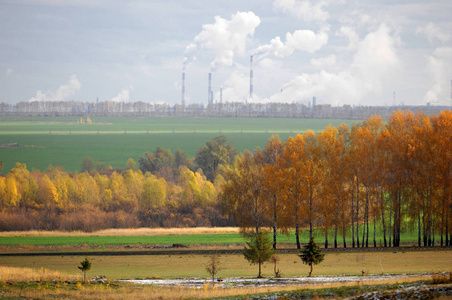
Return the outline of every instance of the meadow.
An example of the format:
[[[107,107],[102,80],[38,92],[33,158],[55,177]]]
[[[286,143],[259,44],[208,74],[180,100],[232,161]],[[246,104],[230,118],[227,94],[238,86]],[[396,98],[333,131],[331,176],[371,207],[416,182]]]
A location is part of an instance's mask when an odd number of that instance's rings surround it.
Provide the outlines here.
[[[20,147],[0,148],[0,160],[4,163],[3,174],[9,172],[16,162],[25,163],[30,170],[34,169],[45,170],[50,165],[63,167],[66,171],[73,172],[79,171],[81,162],[85,156],[89,156],[96,160],[116,168],[123,168],[130,157],[138,163],[139,158],[143,156],[145,152],[153,152],[157,146],[169,149],[174,152],[178,148],[186,152],[189,157],[194,157],[197,150],[209,140],[221,134],[226,136],[240,152],[247,150],[253,150],[257,147],[263,148],[269,138],[273,135],[279,135],[281,140],[285,140],[289,137],[310,129],[316,131],[322,130],[330,124],[336,126],[343,123],[352,124],[352,120],[271,118],[200,118],[178,117],[92,117],[92,124],[79,124],[80,118],[74,117],[0,117],[0,146],[8,144],[18,143]]]
[[[430,251],[406,251],[335,253],[327,253],[323,262],[314,267],[313,276],[329,276],[362,275],[363,270],[366,274],[412,274],[450,271],[450,265],[445,262],[452,261],[452,251],[442,250]],[[89,277],[104,276],[110,279],[181,278],[209,278],[205,268],[209,261],[210,255],[204,254],[182,255],[144,255],[122,256],[113,255],[97,256],[91,256],[87,255],[92,264]],[[8,257],[0,256],[0,265],[10,267],[25,267],[38,269],[43,268],[67,274],[79,274],[77,267],[85,256],[26,256]],[[221,254],[220,259],[220,264],[223,269],[219,272],[218,277],[245,277],[249,278],[256,277],[258,269],[256,265],[250,265],[244,258],[242,254]],[[306,277],[309,272],[309,266],[303,264],[300,258],[294,253],[286,254],[280,252],[278,265],[283,277]],[[264,277],[274,277],[273,264],[265,263],[262,270]]]

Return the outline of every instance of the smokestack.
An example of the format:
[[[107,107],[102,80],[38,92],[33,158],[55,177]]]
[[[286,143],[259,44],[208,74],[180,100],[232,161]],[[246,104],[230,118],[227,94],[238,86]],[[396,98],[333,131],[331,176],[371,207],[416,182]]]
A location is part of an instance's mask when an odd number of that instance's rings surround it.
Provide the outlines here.
[[[222,103],[222,91],[223,89],[221,84],[220,89],[220,103]],[[452,81],[451,82],[452,84]]]
[[[211,72],[209,72],[208,77],[208,104],[211,104],[211,92],[212,94],[211,85],[212,76]]]
[[[253,96],[253,55],[251,55],[250,58],[250,97],[251,100]]]
[[[181,103],[184,107],[185,105],[185,72],[182,72],[182,88]]]
[[[315,107],[316,105],[316,97],[314,96],[312,100],[312,106]]]

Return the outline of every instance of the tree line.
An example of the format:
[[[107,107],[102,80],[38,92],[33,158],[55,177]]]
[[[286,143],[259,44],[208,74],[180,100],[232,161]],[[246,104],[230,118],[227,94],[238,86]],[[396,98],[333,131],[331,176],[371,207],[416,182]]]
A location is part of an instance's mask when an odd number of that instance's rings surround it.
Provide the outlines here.
[[[273,241],[276,248],[276,233],[295,229],[296,246],[300,249],[300,230],[307,229],[311,238],[315,229],[325,234],[324,246],[329,247],[328,233],[333,233],[334,248],[340,244],[344,247],[377,247],[376,231],[378,227],[382,232],[384,247],[399,246],[402,233],[417,231],[417,245],[431,246],[435,244],[435,235],[439,237],[441,246],[451,246],[452,176],[452,111],[443,111],[438,115],[430,117],[421,112],[416,113],[399,111],[392,114],[386,123],[378,116],[353,124],[350,128],[346,125],[330,126],[319,132],[307,131],[283,142],[277,137],[272,137],[263,149],[258,149],[253,152],[247,151],[228,166],[224,176],[225,180],[220,192],[227,208],[237,221],[243,232],[251,232],[256,235],[267,228],[273,228]],[[351,234],[351,245],[347,244],[346,233]]]
[[[269,228],[273,229],[273,242],[275,248],[277,232],[284,233],[294,230],[297,247],[301,248],[300,234],[302,230],[308,230],[311,238],[314,231],[324,233],[324,246],[360,247],[377,246],[376,231],[381,230],[384,246],[400,246],[401,235],[407,232],[417,232],[418,245],[451,245],[452,149],[452,111],[444,111],[434,116],[428,116],[421,112],[399,111],[392,114],[386,123],[378,116],[348,126],[344,124],[337,127],[330,126],[319,132],[307,131],[283,141],[273,136],[263,148],[239,154],[223,136],[212,139],[199,149],[193,159],[180,150],[173,152],[159,147],[153,152],[146,153],[139,159],[138,166],[130,158],[123,170],[116,170],[88,159],[82,161],[82,173],[69,173],[58,167],[51,167],[43,172],[37,170],[29,171],[24,164],[18,163],[6,176],[0,176],[0,230],[54,229],[91,231],[105,228],[149,226],[158,227],[207,226],[240,226],[244,232],[258,233]],[[346,235],[351,236],[351,243],[346,242]],[[330,233],[334,241],[329,240]]]
[[[411,109],[420,110],[429,115],[437,114],[447,107],[441,106],[406,106],[402,104],[398,106],[355,106],[350,105],[334,106],[327,104],[310,105],[308,102],[292,101],[285,103],[260,103],[222,102],[209,104],[195,103],[186,105],[161,103],[152,103],[140,101],[132,102],[124,102],[102,101],[93,102],[71,101],[36,101],[28,102],[23,101],[15,104],[0,102],[0,116],[82,116],[179,116],[202,117],[254,117],[287,118],[313,118],[346,119],[361,120],[369,118],[373,115],[380,115],[385,121],[394,111]]]
[[[32,229],[93,231],[105,228],[132,227],[148,226],[157,227],[227,226],[232,224],[223,211],[217,197],[218,184],[214,179],[214,175],[219,167],[230,163],[238,153],[223,135],[208,141],[205,146],[200,147],[195,158],[189,158],[182,150],[176,150],[173,156],[170,150],[158,147],[153,153],[148,152],[140,158],[138,167],[132,158],[128,160],[124,169],[114,169],[87,157],[81,162],[81,173],[68,173],[61,168],[51,166],[44,172],[37,170],[29,171],[24,164],[19,163],[5,176],[0,176],[0,230],[28,230]]]

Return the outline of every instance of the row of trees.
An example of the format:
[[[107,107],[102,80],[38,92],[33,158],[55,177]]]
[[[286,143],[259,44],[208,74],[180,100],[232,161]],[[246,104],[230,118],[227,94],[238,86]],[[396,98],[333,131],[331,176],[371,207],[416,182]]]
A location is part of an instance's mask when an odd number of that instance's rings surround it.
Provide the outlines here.
[[[253,117],[308,118],[349,119],[361,120],[366,119],[373,115],[381,115],[385,120],[392,113],[400,109],[421,109],[427,114],[437,114],[446,107],[439,106],[416,106],[408,107],[403,105],[399,106],[353,106],[349,105],[333,106],[329,104],[311,105],[306,102],[292,101],[285,103],[259,103],[225,102],[210,104],[194,103],[187,105],[159,103],[151,103],[139,101],[135,102],[116,102],[108,101],[92,102],[70,101],[33,101],[31,102],[21,102],[14,104],[0,102],[0,115],[23,116],[84,116],[88,115],[95,116],[180,116],[203,117]]]
[[[104,174],[96,171],[70,174],[59,168],[49,168],[45,173],[38,170],[30,172],[24,164],[17,163],[10,173],[0,178],[0,230],[54,229],[67,230],[83,230],[90,231],[104,228],[149,226],[158,227],[227,226],[227,219],[222,215],[216,199],[216,187],[200,172],[194,172],[183,165],[174,171],[174,182],[148,172],[144,174],[139,170],[128,169],[121,172],[114,171]]]
[[[253,232],[257,234],[264,228],[272,227],[274,234],[274,247],[276,247],[276,232],[295,229],[297,247],[300,248],[299,234],[302,228],[308,228],[311,238],[316,227],[325,233],[325,247],[329,246],[328,234],[334,231],[334,248],[342,241],[343,247],[347,247],[346,234],[352,234],[352,247],[377,246],[376,233],[377,225],[382,231],[384,246],[399,246],[402,232],[417,231],[419,245],[429,246],[434,244],[435,234],[440,236],[440,245],[451,245],[452,217],[452,111],[444,111],[430,118],[421,112],[416,113],[400,111],[392,114],[386,124],[377,116],[351,126],[329,127],[318,133],[308,131],[282,142],[276,137],[271,138],[263,150],[248,151],[236,159],[226,172],[221,192],[222,198],[244,232]]]

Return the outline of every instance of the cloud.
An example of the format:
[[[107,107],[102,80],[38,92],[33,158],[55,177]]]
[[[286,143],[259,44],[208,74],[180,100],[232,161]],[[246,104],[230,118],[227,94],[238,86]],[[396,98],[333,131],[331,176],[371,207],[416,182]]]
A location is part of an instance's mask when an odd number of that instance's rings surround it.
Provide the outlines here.
[[[311,65],[317,68],[322,69],[330,67],[335,65],[337,60],[336,57],[337,56],[333,54],[325,57],[316,58],[318,59],[312,58],[311,61]]]
[[[437,26],[431,22],[426,25],[422,27],[418,26],[416,30],[416,34],[424,34],[430,43],[432,44],[437,40],[441,42],[445,42],[449,40],[450,39],[450,35],[444,32]]]
[[[275,7],[280,9],[284,12],[288,13],[297,17],[305,21],[317,21],[324,22],[329,18],[329,14],[324,9],[325,6],[327,6],[327,3],[323,1],[318,2],[314,5],[309,1],[287,0],[276,0],[272,3]]]
[[[359,41],[359,36],[355,29],[355,28],[348,26],[342,26],[338,32],[337,31],[336,35],[341,36],[343,36],[347,38],[349,43],[348,44],[347,49],[350,50],[354,50],[357,48]]]
[[[426,71],[430,76],[427,77],[431,79],[431,86],[427,93],[425,94],[424,99],[428,102],[433,101],[437,101],[442,104],[446,104],[450,105],[450,101],[448,93],[450,86],[450,82],[452,71],[452,47],[441,47],[435,49],[432,55],[428,57],[427,62]]]
[[[253,36],[256,28],[261,22],[259,17],[252,12],[238,12],[231,16],[230,20],[223,19],[219,16],[215,16],[215,23],[211,24],[206,24],[202,26],[202,31],[195,37],[193,42],[186,47],[184,62],[184,69],[186,69],[190,63],[194,61],[200,49],[211,51],[216,55],[210,66],[212,70],[221,67],[225,67],[233,65],[235,53],[243,54],[246,48],[246,44],[249,37]]]
[[[286,33],[286,41],[284,44],[281,40],[279,36],[272,39],[269,44],[260,46],[254,51],[254,55],[258,55],[258,58],[260,58],[270,54],[274,55],[278,57],[286,57],[292,55],[295,50],[304,51],[309,53],[313,53],[317,51],[327,44],[328,40],[328,36],[329,28],[324,26],[317,34],[310,30],[297,30],[293,33]]]
[[[5,74],[9,75],[13,73],[13,69],[9,68],[5,71]]]
[[[270,97],[267,101],[274,102],[308,101],[315,95],[320,103],[329,103],[335,105],[340,103],[359,104],[367,95],[381,93],[383,81],[394,74],[398,69],[400,62],[396,50],[397,38],[391,35],[390,29],[383,23],[377,30],[369,33],[357,45],[357,49],[353,56],[352,60],[348,66],[338,73],[333,73],[322,70],[316,73],[298,75],[283,86],[283,91]],[[325,61],[334,61],[334,57],[329,57]]]
[[[129,87],[125,87],[127,88],[122,89],[119,94],[112,98],[111,101],[114,102],[128,102],[130,98],[130,91]]]
[[[77,75],[71,75],[68,84],[61,86],[55,91],[50,90],[44,93],[40,90],[37,91],[35,97],[30,98],[28,102],[37,101],[61,101],[70,100],[67,99],[79,91],[81,87],[81,85],[76,76]]]

